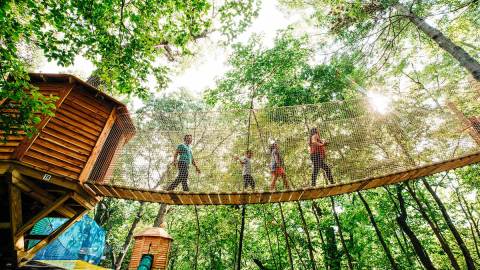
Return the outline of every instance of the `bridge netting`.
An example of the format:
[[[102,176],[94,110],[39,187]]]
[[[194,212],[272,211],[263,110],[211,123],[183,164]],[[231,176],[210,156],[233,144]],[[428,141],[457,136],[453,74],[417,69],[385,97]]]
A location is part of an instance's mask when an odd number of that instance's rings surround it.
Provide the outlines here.
[[[134,137],[112,158],[113,162],[105,178],[101,180],[90,180],[90,183],[105,184],[143,190],[169,192],[165,189],[177,176],[177,168],[172,165],[173,155],[178,144],[182,143],[185,134],[193,135],[192,149],[194,158],[202,173],[198,173],[190,166],[188,182],[190,192],[221,193],[251,191],[245,190],[242,175],[242,166],[234,157],[242,157],[247,149],[252,150],[252,175],[256,183],[255,191],[269,191],[271,177],[269,145],[275,140],[284,159],[286,173],[291,189],[303,189],[311,186],[312,163],[309,156],[307,140],[310,128],[317,127],[321,138],[327,141],[326,160],[332,171],[335,185],[411,170],[426,165],[454,160],[480,151],[474,127],[463,120],[459,114],[465,108],[473,114],[478,111],[473,98],[466,97],[452,103],[446,98],[398,98],[373,95],[343,101],[337,101],[319,104],[272,108],[216,110],[206,110],[202,108],[176,107],[157,108],[132,115],[136,124]],[[320,171],[317,187],[329,185]],[[282,181],[278,181],[277,190],[283,190]],[[176,190],[183,190],[181,183]],[[115,136],[114,129],[109,136]]]

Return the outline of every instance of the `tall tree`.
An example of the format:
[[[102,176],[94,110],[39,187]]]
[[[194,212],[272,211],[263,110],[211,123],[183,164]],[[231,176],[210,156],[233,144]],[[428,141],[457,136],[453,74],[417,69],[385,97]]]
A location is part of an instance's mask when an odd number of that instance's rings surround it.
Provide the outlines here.
[[[426,209],[409,183],[406,183],[407,190],[415,202],[418,207],[418,210],[424,219],[428,224],[432,230],[440,244],[443,249],[447,255],[453,268],[456,269],[461,269],[449,245],[444,237],[441,232],[440,229],[432,220],[428,215]]]
[[[250,99],[244,97],[253,97],[259,105],[265,105],[273,107],[301,104],[309,104],[334,100],[342,100],[352,95],[350,78],[355,78],[361,83],[361,72],[353,66],[352,60],[341,56],[331,60],[329,64],[313,65],[310,60],[315,55],[310,43],[309,38],[305,36],[297,37],[289,30],[279,32],[272,48],[266,48],[261,45],[261,39],[257,37],[252,38],[247,44],[233,44],[234,52],[229,58],[229,63],[232,68],[219,79],[215,87],[207,91],[205,95],[206,102],[212,105],[219,104],[230,107],[248,107]]]
[[[472,75],[476,80],[480,82],[480,63],[471,54],[461,47],[461,43],[456,43],[444,33],[427,22],[422,16],[437,12],[437,10],[446,10],[445,14],[457,14],[466,17],[474,27],[478,27],[476,16],[468,15],[478,9],[478,2],[474,0],[458,1],[413,1],[401,2],[397,0],[377,1],[364,1],[360,0],[350,1],[334,1],[328,0],[312,1],[283,0],[290,7],[306,6],[315,8],[314,17],[319,20],[320,27],[327,25],[330,31],[349,48],[361,48],[367,57],[373,56],[379,58],[373,63],[382,63],[387,58],[393,55],[392,51],[399,49],[401,39],[414,35],[419,31],[423,34],[427,41],[433,42],[454,59]],[[448,15],[443,16],[448,19]]]
[[[316,264],[314,256],[314,250],[312,244],[310,235],[307,223],[305,219],[304,211],[303,211],[301,203],[297,201],[297,206],[300,216],[302,223],[303,229],[305,233],[307,240],[308,249],[309,253],[310,261],[310,265],[311,269],[315,270],[316,268]]]
[[[426,269],[436,269],[433,264],[428,254],[421,243],[418,238],[407,223],[407,212],[404,198],[402,194],[402,189],[401,185],[397,185],[396,187],[398,203],[400,211],[397,217],[397,221],[401,229],[403,230],[410,240],[414,248],[414,249],[422,264]]]
[[[391,265],[392,269],[399,269],[397,264],[394,259],[390,250],[390,249],[385,241],[383,236],[379,228],[371,210],[369,205],[360,192],[357,192],[357,193],[365,208],[369,217],[369,219],[375,231],[384,251]]]
[[[466,245],[456,227],[453,223],[447,211],[445,206],[439,197],[425,178],[422,178],[422,182],[430,194],[431,194],[444,218],[447,225],[454,237],[463,255],[468,269],[476,269],[473,259]]]
[[[330,199],[332,210],[333,215],[338,229],[339,237],[341,241],[342,246],[347,258],[347,263],[348,267],[350,270],[354,269],[353,266],[353,259],[348,249],[345,239],[343,235],[343,231],[337,212],[335,204],[335,201],[333,197],[330,197]]]
[[[0,102],[8,99],[20,104],[19,116],[11,114],[9,120],[3,115],[0,127],[2,131],[10,131],[12,127],[28,131],[39,121],[37,113],[49,114],[52,110],[49,99],[43,96],[29,86],[27,71],[28,64],[21,61],[18,49],[21,44],[33,45],[39,48],[48,59],[62,66],[67,66],[73,63],[76,56],[81,55],[94,63],[96,69],[95,74],[100,78],[109,93],[132,94],[146,99],[150,94],[145,85],[148,76],[154,77],[157,88],[164,88],[168,82],[168,64],[161,64],[160,57],[171,56],[173,50],[183,54],[189,54],[191,42],[214,31],[221,33],[223,41],[231,40],[246,28],[258,12],[258,4],[254,0],[234,1],[197,0],[139,1],[57,1],[15,1],[9,0],[0,2],[0,91]]]

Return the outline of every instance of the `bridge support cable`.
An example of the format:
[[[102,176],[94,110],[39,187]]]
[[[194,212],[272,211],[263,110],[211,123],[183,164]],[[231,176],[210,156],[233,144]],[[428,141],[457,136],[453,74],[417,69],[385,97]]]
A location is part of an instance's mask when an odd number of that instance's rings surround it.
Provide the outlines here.
[[[241,218],[241,226],[240,231],[238,248],[236,264],[235,270],[241,270],[241,263],[243,244],[244,235],[245,223],[245,219],[246,205],[242,205]]]

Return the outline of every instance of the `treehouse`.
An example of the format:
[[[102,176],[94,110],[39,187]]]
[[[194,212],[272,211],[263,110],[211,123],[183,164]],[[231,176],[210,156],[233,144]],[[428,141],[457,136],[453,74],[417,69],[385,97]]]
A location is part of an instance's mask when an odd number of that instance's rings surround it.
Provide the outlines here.
[[[5,138],[0,143],[0,173],[3,181],[0,181],[0,197],[9,199],[1,201],[2,207],[11,211],[2,211],[0,215],[0,234],[2,241],[0,248],[0,257],[7,258],[8,262],[3,261],[3,265],[20,263],[33,257],[36,252],[54,239],[77,221],[99,201],[97,194],[84,185],[87,179],[94,179],[100,183],[111,173],[110,164],[115,161],[116,156],[125,143],[133,136],[135,130],[125,105],[99,91],[88,84],[71,75],[55,74],[30,74],[31,84],[38,88],[43,95],[57,97],[54,116],[42,116],[40,123],[36,127],[38,132],[30,137],[20,132]],[[35,223],[45,217],[64,217],[68,219],[63,225],[49,235],[29,235]],[[16,105],[8,100],[0,100],[2,113],[14,113]],[[32,247],[27,243],[31,240],[40,240]]]

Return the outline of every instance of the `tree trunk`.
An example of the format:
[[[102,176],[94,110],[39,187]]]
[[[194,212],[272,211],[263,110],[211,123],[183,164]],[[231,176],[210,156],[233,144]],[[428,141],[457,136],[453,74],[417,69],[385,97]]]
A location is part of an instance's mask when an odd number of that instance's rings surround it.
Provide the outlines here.
[[[396,9],[405,16],[421,31],[434,41],[438,46],[444,50],[459,62],[460,65],[467,69],[468,72],[472,75],[475,80],[480,81],[480,63],[466,52],[465,50],[456,44],[450,39],[443,34],[442,32],[428,24],[424,19],[418,16],[414,13],[406,6],[402,4],[396,4]]]
[[[109,203],[108,203],[110,199],[108,198],[103,198],[97,205],[95,209],[94,219],[97,223],[100,226],[104,226],[107,221],[108,221],[109,217]]]
[[[110,250],[109,252],[111,260],[112,268],[112,269],[116,269],[115,268],[116,257],[112,248],[110,246]]]
[[[240,232],[239,241],[238,253],[237,257],[236,266],[235,270],[240,270],[241,268],[241,260],[244,234],[245,220],[245,216],[246,206],[244,205],[242,205],[242,215]]]
[[[335,203],[333,197],[330,197],[331,201],[332,210],[336,224],[338,228],[338,231],[342,246],[345,253],[347,257],[347,263],[350,270],[353,270],[353,264],[352,262],[353,260],[348,250],[345,240],[343,236],[343,232],[337,213],[336,214]]]
[[[115,268],[116,270],[120,270],[124,259],[127,252],[130,244],[133,237],[134,230],[135,230],[138,224],[143,216],[144,210],[144,206],[145,206],[144,202],[140,202],[140,205],[136,215],[131,225],[126,237],[122,248],[119,254],[115,263]]]
[[[165,215],[168,208],[169,207],[165,204],[159,203],[159,209],[153,226],[156,227],[160,227],[164,222]]]
[[[467,268],[468,270],[476,269],[474,262],[466,245],[458,231],[454,225],[443,203],[428,182],[422,177],[422,182],[425,186],[434,199],[442,214],[448,227],[452,233],[456,241],[464,256]]]
[[[258,259],[253,259],[254,263],[257,265],[260,270],[270,270],[264,266],[262,262]]]
[[[281,252],[280,251],[280,239],[279,234],[277,229],[275,229],[276,242],[277,246],[277,253],[279,257],[279,268],[277,269],[283,269],[282,259],[280,257]]]
[[[337,244],[335,235],[335,231],[333,226],[330,226],[326,228],[325,233],[326,246],[325,247],[325,253],[326,269],[331,270],[341,270],[341,258],[342,254],[338,251]]]
[[[460,268],[456,259],[450,247],[444,237],[441,233],[439,228],[434,223],[430,218],[427,213],[426,210],[421,202],[415,192],[407,182],[406,187],[407,185],[407,190],[414,200],[418,207],[420,213],[423,218],[428,224],[432,230],[440,244],[440,245],[444,251],[447,255],[453,268],[459,270]]]
[[[283,211],[281,203],[279,203],[280,212],[282,221],[282,228],[284,233],[288,255],[290,265],[290,269],[293,270],[294,270],[293,263],[292,253],[291,250],[288,237],[288,234],[286,230],[286,225]]]
[[[302,222],[302,224],[307,240],[308,247],[310,260],[311,268],[311,269],[315,270],[316,269],[316,265],[314,257],[314,251],[311,240],[310,235],[306,221],[304,215],[302,207],[299,201],[297,201],[297,205]]]
[[[392,269],[399,269],[397,264],[395,261],[387,244],[386,244],[382,234],[377,224],[370,208],[367,202],[359,191],[357,193],[365,208],[369,217],[371,223],[383,248],[386,255],[391,265]]]
[[[178,249],[174,248],[171,251],[170,256],[168,256],[172,259],[170,259],[168,265],[168,269],[171,270],[175,269],[175,265],[177,256],[176,257],[177,250]]]
[[[314,200],[312,203],[312,211],[315,217],[317,224],[319,234],[321,243],[321,245],[324,257],[324,265],[326,270],[330,269],[328,263],[329,259],[327,256],[326,248],[326,244],[324,238],[320,221],[320,216],[321,218],[322,213],[320,208]]]
[[[480,252],[478,244],[477,237],[480,237],[480,232],[478,226],[478,221],[475,221],[475,219],[473,216],[472,211],[469,206],[462,194],[461,196],[458,190],[459,189],[455,189],[459,202],[460,205],[462,210],[466,216],[469,223],[473,241],[478,258],[480,258]],[[463,204],[465,204],[464,208]]]
[[[412,260],[411,259],[411,254],[402,243],[402,242],[398,236],[396,231],[394,231],[394,236],[397,242],[400,247],[400,249],[402,253],[406,259],[409,265],[412,269],[414,266],[414,264]]]
[[[275,254],[272,245],[269,231],[268,227],[266,214],[265,207],[264,205],[262,209],[263,214],[264,224],[264,225],[266,233],[269,246],[270,251],[275,268],[276,269],[278,269],[275,257]]]
[[[413,246],[415,251],[419,258],[423,266],[427,269],[436,269],[430,259],[427,253],[424,249],[421,243],[414,233],[410,228],[406,221],[407,220],[407,216],[404,199],[401,193],[401,185],[396,185],[399,204],[400,212],[396,219],[400,227],[405,233],[410,240]]]
[[[196,248],[195,252],[194,269],[196,270],[198,265],[199,248],[200,242],[200,225],[198,213],[197,207],[195,204],[194,209],[196,220],[197,231],[196,240]],[[160,209],[159,212],[160,214]],[[163,203],[162,205],[164,205]],[[158,216],[157,217],[158,219]]]

